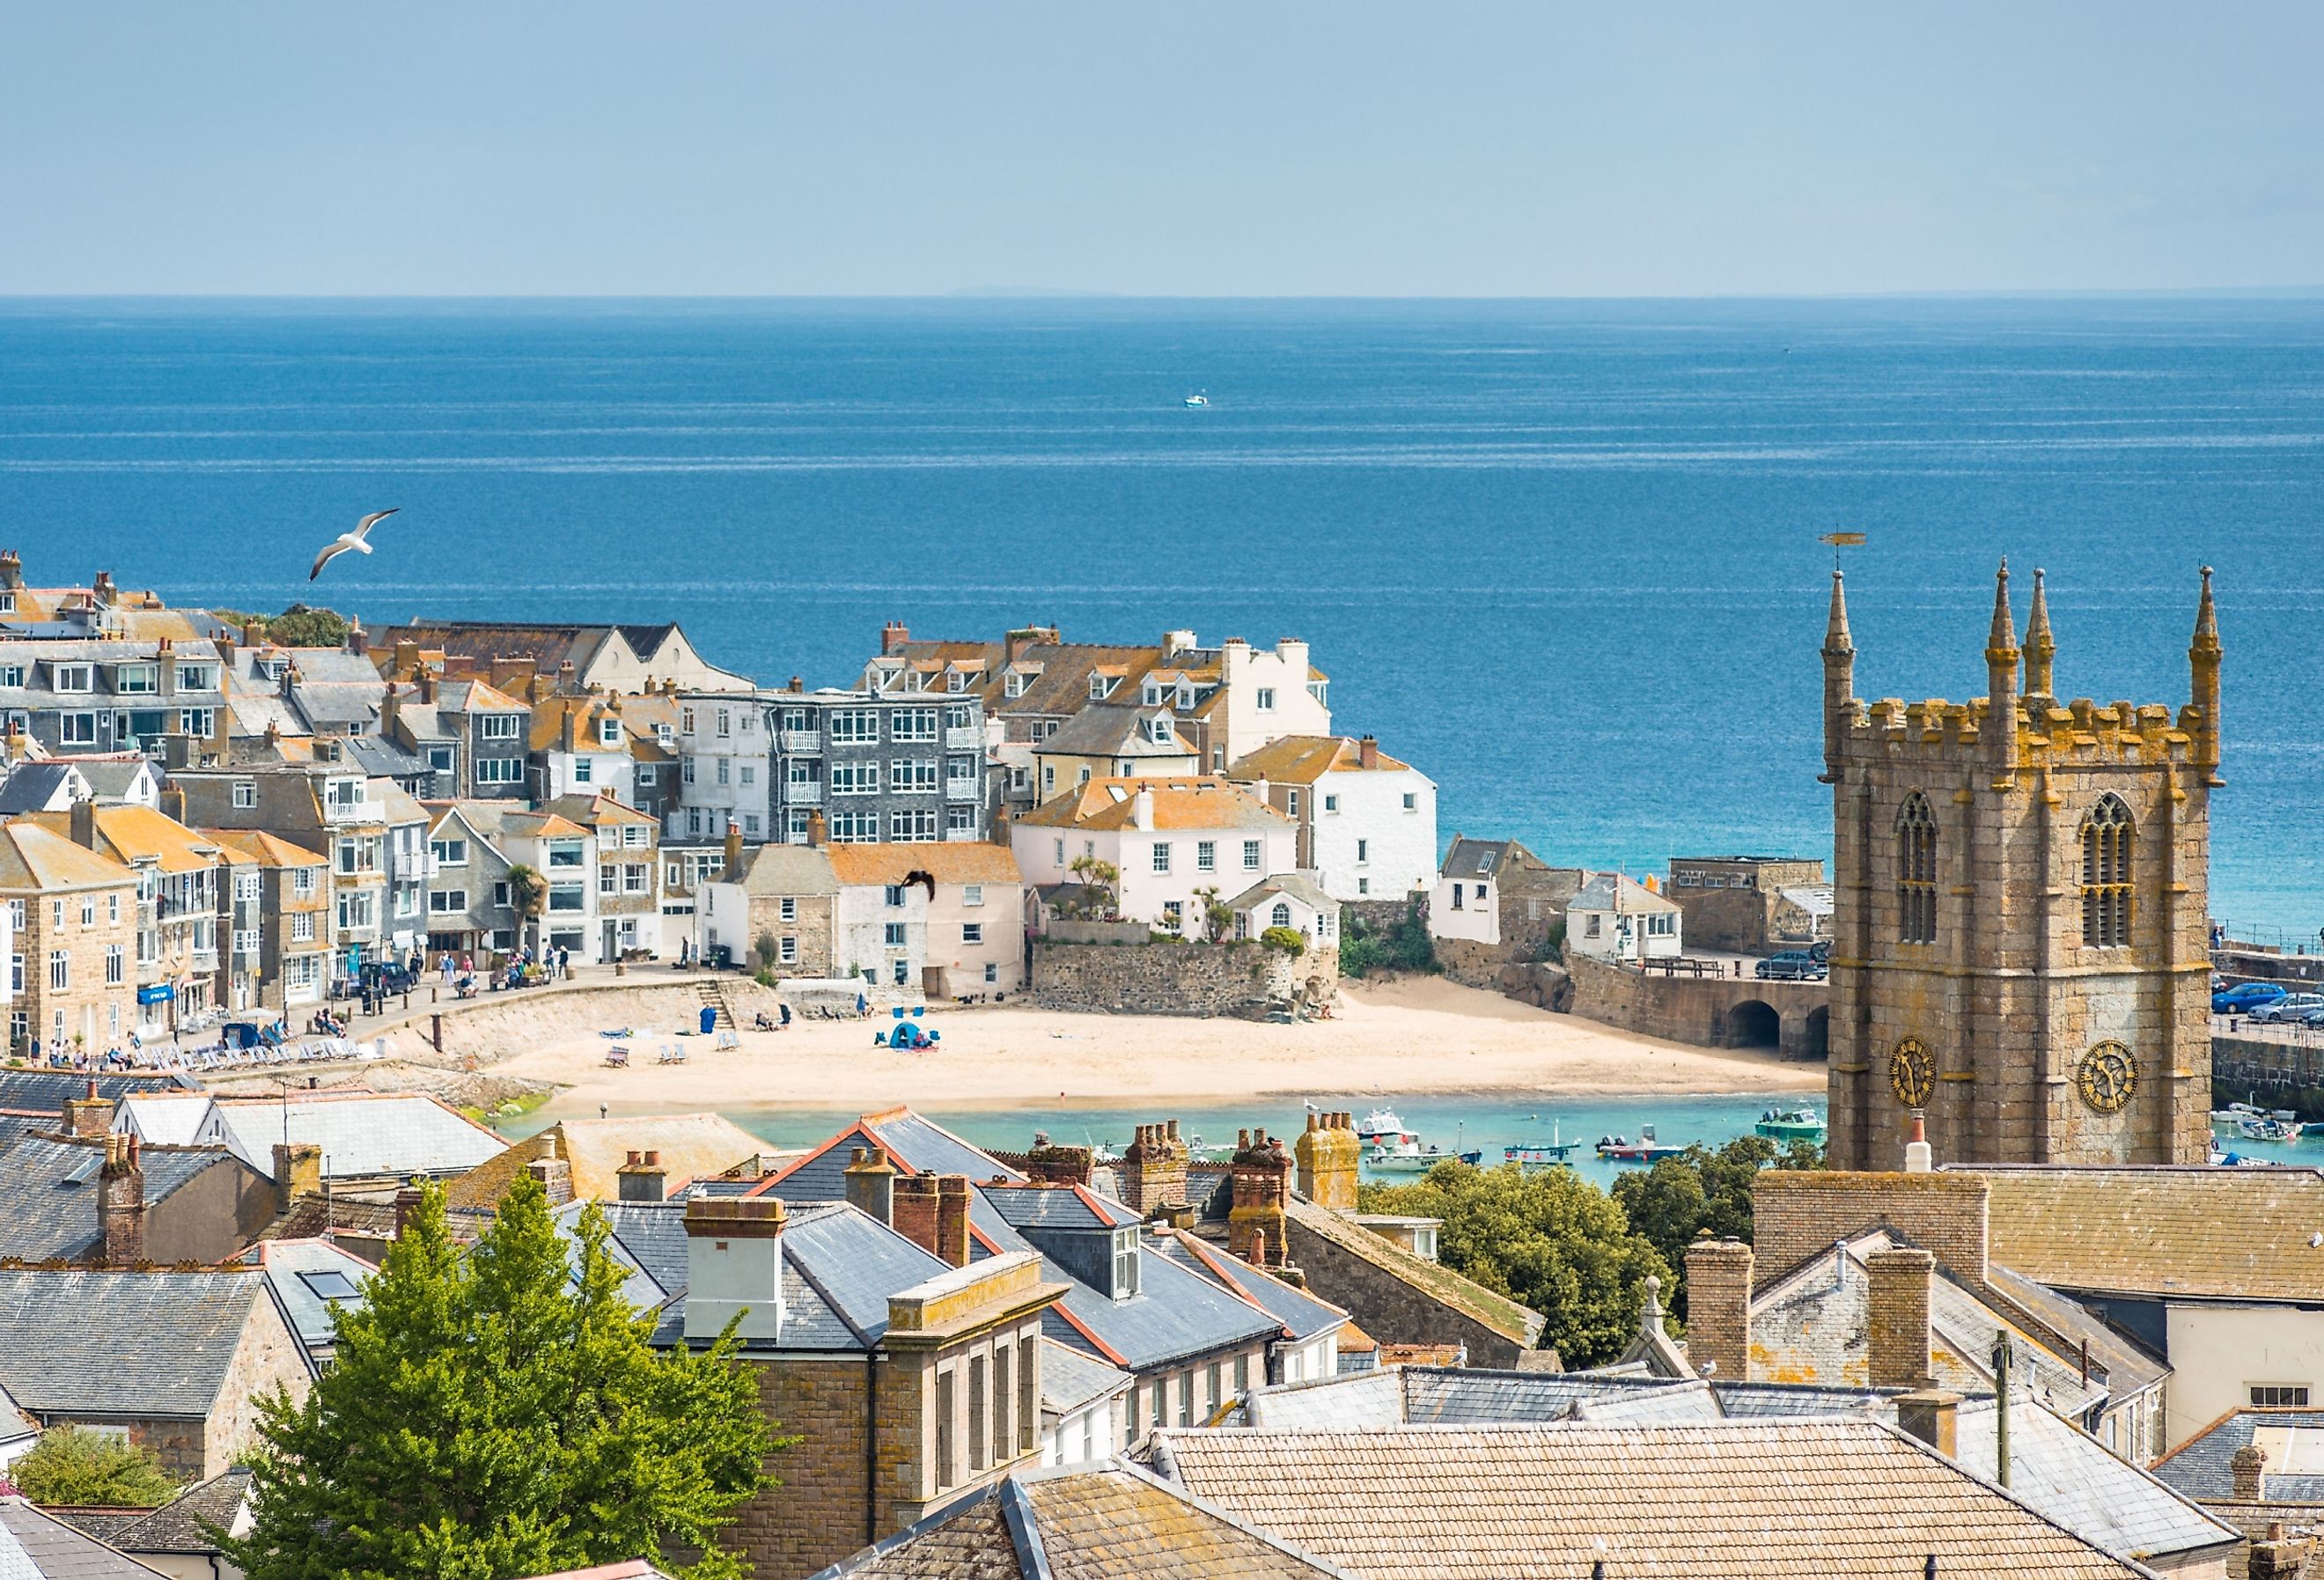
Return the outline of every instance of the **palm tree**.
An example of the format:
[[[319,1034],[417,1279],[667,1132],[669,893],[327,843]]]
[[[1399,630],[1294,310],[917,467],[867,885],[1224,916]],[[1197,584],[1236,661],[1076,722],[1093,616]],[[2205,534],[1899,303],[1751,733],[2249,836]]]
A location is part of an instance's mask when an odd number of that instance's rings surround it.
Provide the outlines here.
[[[548,891],[547,882],[537,870],[525,864],[515,864],[509,867],[506,877],[512,906],[522,919],[537,919],[543,912]],[[520,945],[523,944],[521,927]]]
[[[1082,883],[1088,895],[1085,910],[1094,913],[1093,919],[1116,919],[1120,871],[1111,864],[1092,855],[1085,855],[1074,860],[1067,868]]]

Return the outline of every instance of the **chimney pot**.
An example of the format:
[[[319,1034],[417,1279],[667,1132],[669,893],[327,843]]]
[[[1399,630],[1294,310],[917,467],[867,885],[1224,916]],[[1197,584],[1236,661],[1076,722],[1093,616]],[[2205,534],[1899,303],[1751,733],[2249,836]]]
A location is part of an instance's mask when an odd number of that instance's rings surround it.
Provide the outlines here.
[[[2266,1453],[2255,1444],[2247,1444],[2235,1452],[2229,1462],[2232,1497],[2242,1502],[2264,1502]]]
[[[1958,1458],[1958,1409],[1962,1396],[1946,1390],[1928,1388],[1903,1395],[1895,1400],[1899,1428],[1926,1444],[1945,1458],[1951,1461]]]

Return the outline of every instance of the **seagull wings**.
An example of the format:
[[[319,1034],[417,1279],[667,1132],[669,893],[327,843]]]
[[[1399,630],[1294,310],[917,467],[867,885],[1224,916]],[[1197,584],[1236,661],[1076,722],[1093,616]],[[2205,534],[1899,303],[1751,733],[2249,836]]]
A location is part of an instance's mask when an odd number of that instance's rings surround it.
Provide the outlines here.
[[[345,534],[323,549],[313,563],[309,577],[310,582],[318,578],[324,567],[333,559],[347,551],[359,542],[365,541],[372,527],[385,517],[397,513],[398,506],[369,514],[363,518],[353,531]]]
[[[399,506],[368,514],[362,519],[350,535],[356,540],[364,540],[372,527],[383,519],[398,512]]]

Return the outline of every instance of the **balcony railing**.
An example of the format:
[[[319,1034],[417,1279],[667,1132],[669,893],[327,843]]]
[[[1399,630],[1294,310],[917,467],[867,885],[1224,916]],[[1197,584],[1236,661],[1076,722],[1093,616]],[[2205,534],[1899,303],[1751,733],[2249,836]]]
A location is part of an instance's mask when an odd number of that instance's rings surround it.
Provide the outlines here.
[[[785,730],[779,731],[779,748],[785,753],[819,753],[822,749],[821,731],[812,730]]]
[[[982,725],[950,726],[944,732],[944,744],[950,750],[982,750],[984,743],[983,730]]]
[[[822,805],[823,788],[820,782],[787,782],[783,787],[783,800],[786,805],[812,807]]]
[[[947,780],[945,790],[946,800],[959,802],[974,802],[981,799],[979,783],[973,780]]]

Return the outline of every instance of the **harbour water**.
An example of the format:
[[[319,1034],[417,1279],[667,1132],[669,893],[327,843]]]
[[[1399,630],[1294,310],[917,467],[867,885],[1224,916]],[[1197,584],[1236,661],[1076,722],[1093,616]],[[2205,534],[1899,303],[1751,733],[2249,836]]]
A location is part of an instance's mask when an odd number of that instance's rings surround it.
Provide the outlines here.
[[[1830,806],[1818,782],[1817,661],[1833,528],[1868,533],[1849,564],[1860,689],[1870,697],[1975,694],[1997,556],[2048,568],[2064,694],[2182,701],[2197,564],[2218,567],[2228,788],[2214,803],[2213,909],[2238,932],[2316,942],[2324,830],[2314,791],[2324,751],[2324,300],[2126,299],[1652,302],[0,302],[0,537],[49,583],[104,568],[176,599],[272,609],[316,596],[377,623],[418,614],[682,622],[706,653],[772,681],[851,679],[891,618],[919,633],[984,636],[1037,619],[1081,639],[1152,640],[1167,628],[1313,642],[1341,725],[1370,732],[1441,781],[1441,831],[1517,835],[1550,859],[1648,871],[1674,853],[1828,852]],[[319,541],[389,504],[374,557],[343,556],[310,590],[305,570]]]
[[[1499,1164],[1505,1145],[1561,1139],[1585,1143],[1571,1156],[1576,1170],[1604,1187],[1630,1166],[1599,1160],[1590,1146],[1602,1135],[1617,1133],[1636,1141],[1643,1125],[1653,1125],[1661,1142],[1717,1144],[1750,1131],[1764,1111],[1808,1104],[1822,1113],[1821,1096],[1729,1095],[1555,1099],[1443,1096],[1396,1099],[1318,1093],[1306,1100],[1321,1109],[1351,1111],[1360,1120],[1377,1107],[1388,1107],[1425,1143],[1451,1151],[1481,1149],[1485,1165]],[[1138,1124],[1176,1117],[1184,1137],[1211,1145],[1233,1142],[1240,1129],[1259,1125],[1287,1138],[1305,1126],[1302,1101],[1259,1101],[1215,1108],[1165,1104],[1130,1109],[1051,1105],[1004,1110],[925,1110],[927,1116],[974,1144],[1021,1152],[1039,1130],[1060,1142],[1127,1148]],[[776,1147],[797,1147],[824,1141],[855,1120],[851,1112],[732,1107],[724,1116]],[[512,1139],[543,1129],[556,1116],[546,1110],[500,1126]]]

